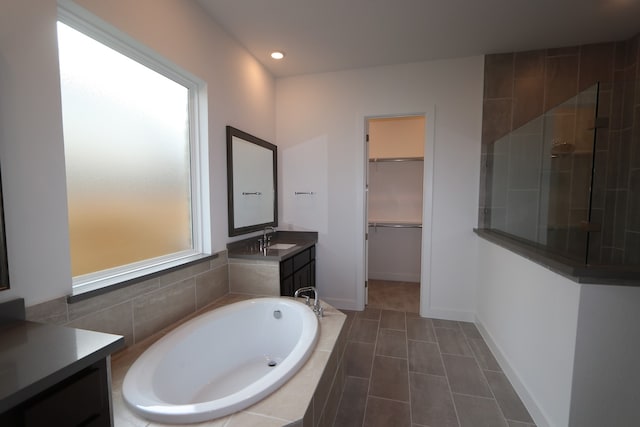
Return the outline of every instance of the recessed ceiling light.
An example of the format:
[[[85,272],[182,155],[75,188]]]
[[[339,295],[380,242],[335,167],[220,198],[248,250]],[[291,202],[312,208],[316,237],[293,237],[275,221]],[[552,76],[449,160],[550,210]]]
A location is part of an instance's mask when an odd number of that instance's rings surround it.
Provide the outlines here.
[[[283,52],[277,51],[275,51],[271,53],[271,58],[274,59],[279,60],[284,58],[285,54]]]

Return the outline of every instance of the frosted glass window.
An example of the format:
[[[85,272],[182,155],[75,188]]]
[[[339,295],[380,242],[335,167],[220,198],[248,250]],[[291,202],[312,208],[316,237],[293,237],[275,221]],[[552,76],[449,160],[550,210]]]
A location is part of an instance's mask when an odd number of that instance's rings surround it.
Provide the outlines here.
[[[72,28],[59,21],[58,34],[69,217],[72,272],[75,277],[188,251],[193,249],[189,124],[189,89]]]

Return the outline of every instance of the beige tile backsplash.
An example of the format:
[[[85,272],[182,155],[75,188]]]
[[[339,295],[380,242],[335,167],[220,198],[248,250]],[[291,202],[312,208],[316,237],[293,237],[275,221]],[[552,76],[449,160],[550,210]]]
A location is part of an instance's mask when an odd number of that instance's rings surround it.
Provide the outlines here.
[[[228,261],[226,251],[222,251],[215,258],[107,293],[73,303],[67,303],[65,296],[26,308],[27,320],[63,325],[109,333],[123,335],[127,346],[136,343],[191,314],[215,300],[229,293],[229,284]]]

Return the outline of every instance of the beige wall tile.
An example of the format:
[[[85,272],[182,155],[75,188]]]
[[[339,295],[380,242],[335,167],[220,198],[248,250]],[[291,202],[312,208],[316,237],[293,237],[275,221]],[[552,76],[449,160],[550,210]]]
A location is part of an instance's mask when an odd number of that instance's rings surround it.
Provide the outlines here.
[[[135,341],[137,342],[166,327],[195,311],[195,278],[190,278],[178,283],[161,288],[151,293],[140,296],[133,301],[134,312],[134,333]]]
[[[210,261],[203,261],[185,268],[173,271],[159,277],[160,286],[162,287],[168,285],[178,282],[197,275],[207,271],[210,269]]]
[[[196,308],[200,309],[215,300],[229,293],[229,277],[227,265],[225,264],[213,270],[204,273],[196,277]]]
[[[210,261],[210,269],[215,269],[228,263],[228,258],[227,256],[228,254],[226,250],[215,253],[218,255],[218,256]]]
[[[66,326],[77,328],[122,335],[125,337],[125,345],[133,345],[133,331],[132,302],[126,302],[102,310],[91,313],[86,316],[71,321]]]
[[[279,263],[251,262],[229,262],[229,284],[230,292],[257,295],[280,296]]]
[[[69,319],[73,320],[103,309],[132,299],[139,296],[150,292],[159,288],[159,281],[157,277],[152,279],[137,283],[87,299],[68,304],[69,314]]]
[[[30,321],[54,324],[63,324],[67,322],[68,317],[66,297],[63,297],[48,301],[43,303],[31,306],[26,308],[26,319]]]

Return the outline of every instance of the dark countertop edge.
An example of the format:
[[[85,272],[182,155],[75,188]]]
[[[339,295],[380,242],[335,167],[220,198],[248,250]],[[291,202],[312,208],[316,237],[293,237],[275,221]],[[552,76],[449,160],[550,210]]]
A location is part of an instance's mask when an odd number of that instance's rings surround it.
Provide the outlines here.
[[[611,266],[584,265],[541,248],[494,230],[473,228],[473,231],[480,237],[519,255],[575,282],[582,284],[625,286],[640,287],[640,269]]]
[[[243,250],[248,244],[258,240],[259,236],[255,236],[227,244],[228,259],[237,259],[267,261],[275,261],[279,262],[295,255],[318,243],[318,232],[281,230],[276,232],[271,244],[282,243],[296,243],[296,246],[290,249],[282,250],[272,250],[265,255],[258,252],[254,252],[248,253]]]
[[[0,400],[0,414],[20,404],[86,368],[107,357],[116,351],[124,348],[125,344],[124,337],[117,335],[85,330],[85,332],[106,335],[112,335],[114,339],[110,343],[99,348],[89,354],[42,378],[14,392],[10,395]],[[49,327],[73,329],[77,329],[64,326],[50,325],[27,321],[16,321],[15,327],[24,327],[29,324]]]
[[[67,303],[71,304],[97,296],[101,295],[126,287],[178,270],[203,262],[212,260],[218,257],[219,253],[213,254],[205,254],[195,255],[183,263],[145,274],[120,282],[76,294],[67,296]]]

